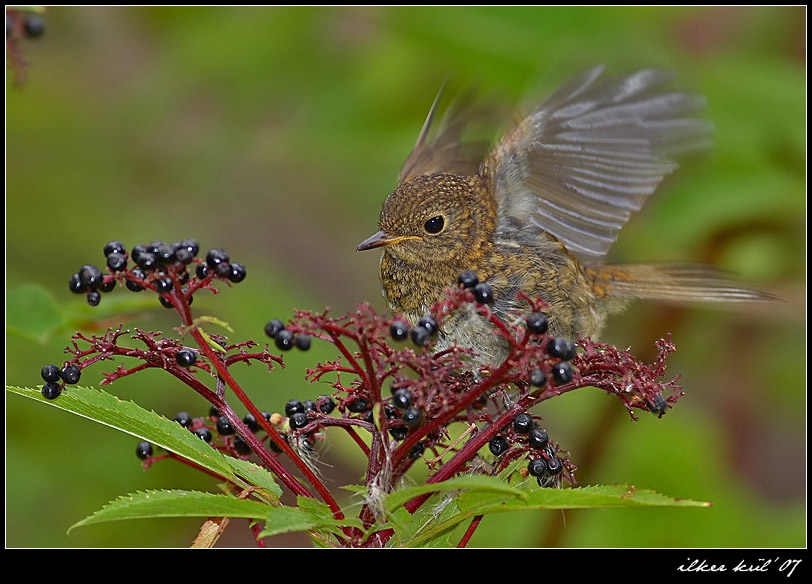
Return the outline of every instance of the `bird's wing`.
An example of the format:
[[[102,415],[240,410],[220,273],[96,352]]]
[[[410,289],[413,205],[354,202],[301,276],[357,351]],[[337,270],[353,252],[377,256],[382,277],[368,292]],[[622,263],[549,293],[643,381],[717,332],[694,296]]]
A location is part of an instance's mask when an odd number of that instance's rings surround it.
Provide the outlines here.
[[[484,158],[492,144],[493,129],[500,114],[494,101],[475,100],[473,91],[464,92],[454,97],[446,108],[438,125],[435,124],[445,92],[445,85],[441,89],[434,101],[413,149],[402,166],[399,176],[399,185],[417,176],[441,173],[472,175],[476,174]],[[488,131],[486,140],[481,136]]]
[[[603,67],[596,67],[574,78],[559,88],[506,136],[488,155],[483,168],[493,176],[500,219],[503,224],[534,225],[554,235],[572,252],[582,258],[597,258],[607,253],[622,226],[656,189],[666,175],[678,167],[673,157],[683,152],[706,147],[710,144],[711,124],[699,116],[706,102],[702,96],[663,89],[674,75],[663,69],[642,69],[624,77],[602,79]]]

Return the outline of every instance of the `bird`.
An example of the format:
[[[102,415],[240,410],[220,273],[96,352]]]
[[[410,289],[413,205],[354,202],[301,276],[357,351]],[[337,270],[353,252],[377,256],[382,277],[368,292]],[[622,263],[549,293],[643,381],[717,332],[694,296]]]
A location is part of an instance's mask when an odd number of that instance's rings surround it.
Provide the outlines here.
[[[478,112],[464,101],[448,108],[437,130],[433,129],[443,89],[434,101],[413,148],[399,172],[397,187],[384,199],[377,231],[358,245],[357,251],[383,248],[379,273],[382,292],[390,309],[415,325],[452,288],[458,286],[461,272],[472,271],[493,290],[492,312],[505,321],[529,309],[516,298],[519,291],[544,301],[549,334],[574,340],[599,337],[609,316],[622,312],[633,300],[734,302],[773,301],[773,295],[746,287],[713,266],[701,264],[606,264],[606,256],[622,228],[677,167],[680,155],[710,147],[714,125],[702,115],[707,102],[703,95],[671,89],[675,72],[656,66],[610,77],[602,64],[583,71],[562,84],[491,145],[468,144],[461,137]],[[509,345],[475,309],[461,310],[441,324],[439,348],[456,344],[473,349],[481,363],[498,365],[508,356]]]

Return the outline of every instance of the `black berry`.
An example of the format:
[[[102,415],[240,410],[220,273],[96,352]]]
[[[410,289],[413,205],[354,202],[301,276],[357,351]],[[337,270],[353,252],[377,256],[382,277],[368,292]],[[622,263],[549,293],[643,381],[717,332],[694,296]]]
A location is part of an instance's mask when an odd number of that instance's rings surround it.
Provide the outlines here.
[[[530,432],[528,436],[528,443],[532,448],[537,449],[543,449],[547,447],[549,440],[548,434],[542,428],[534,427]]]
[[[86,290],[85,284],[82,281],[79,274],[77,273],[71,276],[68,283],[69,289],[72,292],[77,294],[85,292]]]
[[[403,412],[401,419],[407,427],[411,428],[415,427],[419,423],[421,416],[421,412],[418,408],[414,407],[410,407]]]
[[[93,290],[87,293],[87,301],[90,306],[96,306],[100,303],[101,297],[101,293],[97,290]]]
[[[533,422],[532,418],[529,414],[525,413],[521,413],[516,416],[513,421],[513,427],[515,431],[519,434],[525,434],[529,433],[533,426]]]
[[[545,385],[547,381],[547,377],[545,373],[542,369],[539,368],[531,370],[529,377],[529,382],[532,386],[537,387],[541,387]]]
[[[153,283],[157,292],[161,294],[167,293],[171,291],[173,287],[173,282],[171,278],[167,276],[155,279]]]
[[[649,401],[649,405],[650,411],[656,414],[662,413],[667,408],[668,404],[667,400],[663,395],[658,393],[654,397],[653,399]]]
[[[404,388],[400,388],[393,391],[392,396],[392,405],[398,409],[403,410],[409,407],[412,403],[412,394],[410,390]]]
[[[300,350],[305,351],[309,350],[311,346],[311,336],[306,334],[299,334],[294,337],[294,346]]]
[[[507,439],[502,436],[494,436],[489,442],[489,451],[496,456],[500,456],[508,450],[509,446]]]
[[[547,472],[548,468],[547,464],[543,458],[537,458],[529,461],[528,467],[528,471],[530,475],[538,477],[543,475]]]
[[[135,259],[136,264],[143,269],[148,271],[156,267],[158,263],[157,257],[155,253],[148,251],[144,251],[138,255],[137,259]]]
[[[228,263],[230,259],[228,254],[223,249],[216,248],[209,251],[206,256],[206,263],[212,268],[221,263]]]
[[[331,413],[335,408],[335,402],[331,397],[327,396],[321,396],[318,401],[319,405],[318,407],[320,412],[327,414]]]
[[[222,278],[229,278],[232,272],[231,265],[227,262],[218,262],[211,268],[216,275]]]
[[[556,385],[562,385],[570,382],[573,377],[573,369],[568,361],[562,361],[552,366],[552,373],[553,379]]]
[[[290,350],[293,346],[294,334],[290,331],[286,329],[283,329],[276,334],[274,338],[276,346],[281,350],[285,351]]]
[[[420,346],[425,346],[429,342],[430,338],[430,332],[425,327],[417,326],[410,330],[410,336],[411,340],[415,345]]]
[[[481,282],[473,287],[474,296],[477,302],[481,304],[489,304],[493,303],[494,299],[493,291],[490,285],[483,282]]]
[[[532,312],[526,321],[526,327],[529,332],[535,334],[542,334],[547,332],[549,327],[548,320],[545,314],[541,312]]]
[[[117,240],[113,240],[104,245],[103,252],[104,256],[108,258],[113,254],[126,255],[126,249],[123,243]]]
[[[43,17],[37,14],[30,14],[26,16],[24,23],[24,31],[27,38],[36,38],[42,35],[45,30],[45,21]]]
[[[108,292],[112,291],[115,287],[116,283],[115,279],[110,279],[105,281],[99,286],[98,290],[101,292]]]
[[[547,468],[547,472],[551,475],[556,475],[560,473],[563,469],[563,465],[560,459],[554,456],[546,460]]]
[[[237,435],[233,441],[233,445],[235,450],[238,454],[245,455],[251,453],[251,448],[244,440],[241,436]]]
[[[439,326],[435,318],[429,315],[427,315],[420,318],[418,322],[418,326],[424,328],[428,331],[431,336],[438,332]]]
[[[219,434],[224,435],[229,435],[233,434],[237,431],[228,420],[225,416],[220,416],[217,421],[216,428]]]
[[[103,274],[96,266],[90,265],[84,265],[78,274],[85,287],[91,290],[94,290],[100,286],[103,281]]]
[[[401,341],[407,339],[409,335],[410,331],[410,326],[405,322],[400,320],[396,320],[391,323],[390,328],[390,334],[393,339],[397,341]]]
[[[361,413],[366,411],[369,409],[370,403],[367,399],[358,397],[347,405],[347,409],[351,412],[356,413]]]
[[[245,266],[242,264],[234,262],[230,264],[230,271],[227,277],[231,282],[236,283],[242,282],[245,278],[247,273]]]
[[[74,384],[78,383],[81,375],[81,371],[78,366],[74,365],[68,365],[70,366],[63,367],[60,373],[63,381],[67,384]]]
[[[125,284],[128,289],[134,292],[138,292],[144,290],[143,285],[132,280],[128,278]],[[130,273],[132,277],[142,280],[146,279],[146,274],[139,268],[134,268]]]
[[[197,265],[195,272],[198,279],[202,280],[209,276],[209,270],[206,264],[201,263]]]
[[[144,441],[137,444],[136,451],[136,455],[139,459],[144,460],[153,455],[153,449],[152,445],[148,442]]]
[[[163,296],[159,296],[158,298],[161,305],[165,308],[170,309],[174,307],[171,300]]]
[[[192,424],[193,420],[192,416],[187,412],[180,412],[175,415],[174,420],[176,422],[184,428],[188,427]]]
[[[576,349],[574,343],[560,336],[550,340],[547,345],[547,352],[553,357],[568,361],[576,355]]]
[[[60,385],[56,383],[48,382],[43,385],[41,392],[43,396],[47,399],[51,400],[57,398],[61,393],[62,389]]]
[[[421,442],[417,442],[410,450],[408,456],[411,460],[415,460],[419,458],[423,454],[425,450],[425,445]]]
[[[184,367],[188,367],[192,365],[196,362],[197,355],[194,351],[187,349],[181,349],[176,355],[176,361],[180,366]]]
[[[408,429],[405,425],[401,425],[390,428],[389,432],[392,438],[397,441],[400,441],[404,439],[408,433]]]
[[[284,330],[285,326],[283,322],[279,319],[273,319],[265,324],[264,331],[267,336],[271,338],[275,338],[280,331]]]
[[[175,258],[176,248],[173,244],[161,243],[156,248],[154,252],[159,265],[168,265],[175,262]]]
[[[262,428],[256,419],[253,414],[249,413],[243,418],[243,421],[248,428],[253,432],[257,432]]]
[[[193,433],[206,442],[211,443],[213,437],[211,432],[208,428],[202,427],[193,431]]]
[[[479,283],[479,279],[477,273],[472,270],[466,270],[461,273],[458,278],[458,283],[465,288],[471,288],[475,286]]]
[[[287,402],[285,406],[285,414],[289,417],[296,413],[305,413],[305,408],[303,404],[300,400],[292,399]]]
[[[298,429],[303,427],[307,425],[308,421],[306,414],[302,412],[298,412],[289,417],[289,424],[292,429]]]
[[[42,368],[41,373],[42,378],[45,382],[52,383],[57,383],[62,380],[61,376],[60,369],[57,365],[52,364],[48,364]]]
[[[199,251],[199,243],[194,239],[188,238],[179,242],[179,250],[183,249],[189,252],[191,255],[193,257],[197,255]]]

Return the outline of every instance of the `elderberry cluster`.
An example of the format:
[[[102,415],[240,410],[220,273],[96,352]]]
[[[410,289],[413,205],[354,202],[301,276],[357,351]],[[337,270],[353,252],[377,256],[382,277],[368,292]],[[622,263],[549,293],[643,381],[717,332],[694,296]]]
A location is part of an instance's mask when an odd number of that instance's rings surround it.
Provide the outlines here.
[[[61,368],[53,364],[48,364],[43,367],[41,371],[41,377],[45,382],[42,388],[42,395],[47,399],[55,399],[60,395],[65,385],[72,385],[77,384],[81,376],[81,369],[76,365],[68,365]]]
[[[542,429],[529,413],[523,412],[514,417],[511,423],[489,441],[488,448],[495,457],[503,457],[513,446],[515,456],[506,456],[508,460],[525,455],[529,458],[527,473],[536,478],[539,486],[546,487],[557,485],[556,478],[564,470],[565,462],[557,453],[546,431]]]
[[[187,304],[191,304],[193,298],[188,286],[191,276],[189,265],[196,264],[194,275],[199,283],[210,276],[236,283],[242,282],[246,276],[246,269],[243,264],[230,261],[229,255],[224,250],[216,248],[209,251],[204,260],[198,259],[199,245],[196,240],[188,238],[174,242],[154,241],[148,244],[136,244],[128,253],[121,241],[110,241],[103,248],[106,265],[104,272],[95,265],[86,264],[70,277],[68,284],[70,291],[77,294],[85,294],[89,305],[97,306],[101,300],[101,293],[113,290],[117,281],[122,282],[129,291],[138,292],[148,289],[158,292],[161,305],[167,308],[174,307],[168,295],[174,291],[179,291]]]
[[[13,9],[6,9],[6,38],[16,38],[20,33],[28,39],[39,38],[45,31],[45,18],[39,13]]]

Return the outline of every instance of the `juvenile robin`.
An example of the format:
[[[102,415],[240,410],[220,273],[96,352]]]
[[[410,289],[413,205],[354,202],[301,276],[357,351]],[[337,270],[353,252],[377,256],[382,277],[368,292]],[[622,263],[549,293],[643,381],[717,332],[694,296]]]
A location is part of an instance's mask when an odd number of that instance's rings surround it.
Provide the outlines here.
[[[706,102],[701,96],[664,89],[674,75],[662,69],[643,69],[619,78],[604,78],[603,67],[596,67],[566,82],[507,133],[484,157],[474,158],[460,139],[464,119],[447,115],[432,141],[428,137],[440,100],[435,100],[414,148],[400,172],[398,187],[385,199],[380,218],[380,230],[357,246],[359,251],[383,247],[380,271],[382,290],[391,310],[415,322],[443,297],[443,291],[456,286],[462,271],[472,270],[494,290],[493,311],[505,320],[519,307],[515,294],[520,290],[546,301],[550,333],[572,339],[598,336],[607,317],[624,309],[633,300],[737,302],[772,300],[773,296],[746,288],[704,265],[609,265],[601,262],[632,212],[639,210],[668,174],[677,169],[676,155],[709,145],[712,126],[699,115]],[[446,321],[441,332],[441,347],[455,341],[474,349],[483,363],[500,363],[506,356],[506,345],[473,310]]]

